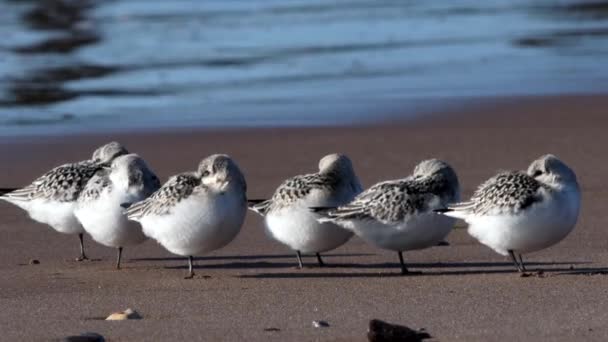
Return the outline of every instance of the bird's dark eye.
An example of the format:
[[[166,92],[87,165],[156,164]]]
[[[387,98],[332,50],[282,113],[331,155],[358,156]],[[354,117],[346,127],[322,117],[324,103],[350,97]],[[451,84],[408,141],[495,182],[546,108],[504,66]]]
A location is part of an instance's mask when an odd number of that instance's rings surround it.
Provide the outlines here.
[[[206,177],[210,175],[210,172],[207,170],[206,170],[202,173],[202,177]]]
[[[541,170],[537,170],[533,173],[533,177],[537,177],[540,176],[543,172]]]

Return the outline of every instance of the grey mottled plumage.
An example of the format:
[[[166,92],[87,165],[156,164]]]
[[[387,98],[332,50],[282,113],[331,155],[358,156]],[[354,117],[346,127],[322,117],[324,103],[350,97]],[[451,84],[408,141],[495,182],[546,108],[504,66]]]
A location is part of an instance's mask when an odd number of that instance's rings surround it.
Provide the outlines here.
[[[80,163],[65,164],[57,167],[49,171],[24,188],[19,189],[7,194],[9,197],[20,200],[25,201],[37,199],[46,199],[61,202],[70,202],[75,201],[88,182],[102,167],[97,164],[90,161],[78,162]]]
[[[346,155],[334,153],[327,155],[320,159],[317,173],[299,175],[288,179],[281,183],[269,200],[263,201],[257,200],[249,201],[249,207],[263,216],[268,235],[289,247],[296,252],[299,266],[302,267],[301,253],[315,253],[320,266],[324,265],[320,253],[334,249],[345,243],[352,237],[353,233],[332,223],[322,223],[318,221],[319,216],[309,210],[310,207],[325,206],[338,206],[349,202],[363,190],[356,175],[351,161]]]
[[[445,162],[436,159],[424,160],[416,166],[412,175],[403,179],[382,182],[372,186],[347,204],[333,208],[311,208],[324,217],[319,222],[332,222],[352,231],[363,239],[381,248],[392,250],[398,253],[402,274],[409,272],[405,266],[402,251],[421,249],[435,246],[447,236],[453,227],[454,220],[442,217],[432,211],[442,208],[459,199],[459,183],[455,171]]]
[[[431,160],[441,166],[441,172],[436,172],[425,175],[428,171],[419,165],[412,176],[403,179],[381,182],[374,185],[359,195],[352,201],[346,205],[335,208],[320,208],[316,210],[324,213],[324,215],[337,221],[344,220],[374,220],[385,224],[389,224],[403,221],[420,213],[428,212],[430,203],[450,203],[456,201],[459,194],[457,177],[448,165],[436,160]]]
[[[91,159],[75,163],[65,164],[54,168],[35,180],[29,185],[6,194],[5,196],[12,199],[20,201],[28,201],[36,199],[41,199],[60,202],[71,202],[76,201],[81,192],[92,177],[116,157],[128,153],[124,147],[114,141],[95,150]]]
[[[74,215],[74,208],[78,198],[91,178],[105,167],[117,157],[129,153],[120,143],[111,142],[95,150],[91,159],[80,162],[61,165],[52,169],[23,188],[3,194],[0,199],[7,201],[27,211],[30,217],[39,222],[49,225],[57,231],[68,234],[78,234],[81,252],[81,260],[87,258],[84,252],[83,237],[84,229]]]
[[[572,169],[554,155],[548,154],[540,157],[533,161],[526,171],[502,172],[482,184],[477,190],[470,201],[449,206],[438,211],[444,215],[464,220],[468,225],[469,234],[501,255],[509,255],[520,272],[526,272],[522,254],[541,250],[557,243],[567,236],[575,226],[580,211],[580,190],[576,175]]]
[[[109,168],[102,168],[94,174],[94,176],[90,179],[78,198],[78,202],[86,202],[97,199],[100,195],[103,190],[107,188],[111,188],[112,184],[109,178],[110,172]]]
[[[193,278],[193,255],[210,252],[223,247],[235,238],[242,226],[247,209],[245,178],[235,161],[226,155],[216,154],[203,159],[199,165],[197,171],[184,173],[172,177],[157,191],[147,199],[132,205],[125,211],[128,219],[139,222],[145,235],[156,240],[172,253],[188,257],[189,270],[187,278]]]
[[[117,248],[117,259],[116,268],[120,268],[121,258],[124,247],[136,245],[146,240],[141,227],[138,223],[128,220],[124,213],[122,203],[132,203],[141,201],[148,197],[160,187],[159,180],[142,158],[135,154],[127,154],[114,159],[110,167],[105,167],[94,175],[88,183],[78,199],[74,214],[84,228],[94,240],[103,245],[110,247]]]
[[[461,210],[465,209],[472,214],[477,215],[508,213],[516,213],[543,199],[538,190],[542,188],[546,191],[550,191],[550,189],[526,173],[518,171],[511,172],[502,172],[483,183],[475,192],[470,201],[455,205],[453,208],[457,210]]]
[[[142,159],[133,157],[129,161],[129,165],[127,165],[128,180],[128,187],[135,187],[140,191],[144,197],[147,197],[160,188],[160,181],[156,175],[149,170],[148,166],[144,163]],[[110,179],[110,175],[112,171],[111,167],[103,167],[95,173],[93,177],[89,180],[84,189],[78,198],[78,202],[83,203],[97,199],[104,190],[112,190],[112,183]]]
[[[264,215],[271,211],[287,207],[295,202],[304,198],[314,190],[318,190],[330,192],[334,191],[340,183],[340,176],[336,173],[317,173],[313,174],[309,174],[296,176],[286,180],[278,187],[272,197],[268,200],[258,203],[252,203],[251,209],[255,210],[262,215]],[[352,191],[357,192],[356,185],[352,184]]]
[[[130,219],[137,219],[147,215],[166,215],[170,213],[171,208],[181,201],[186,199],[193,194],[202,193],[207,191],[207,186],[202,180],[210,174],[229,167],[227,156],[221,155],[215,155],[205,159],[199,164],[198,172],[186,172],[173,176],[157,191],[144,201],[136,203],[127,209],[127,214]],[[240,178],[236,181],[243,186],[243,194],[246,194],[246,182],[240,171],[235,175]]]
[[[171,208],[181,201],[187,198],[194,193],[204,191],[204,185],[202,185],[200,177],[195,173],[188,172],[172,176],[162,187],[146,200],[133,204],[126,212],[130,220],[148,215],[165,215],[169,213]]]

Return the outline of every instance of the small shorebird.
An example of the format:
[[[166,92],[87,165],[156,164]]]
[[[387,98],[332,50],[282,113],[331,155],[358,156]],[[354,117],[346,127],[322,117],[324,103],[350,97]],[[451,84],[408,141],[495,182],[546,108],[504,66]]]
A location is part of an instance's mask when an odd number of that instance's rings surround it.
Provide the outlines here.
[[[187,279],[193,278],[193,256],[218,249],[226,245],[234,239],[241,229],[247,211],[246,188],[245,178],[236,163],[227,155],[216,154],[202,160],[197,171],[183,173],[173,176],[157,191],[145,200],[134,204],[126,210],[127,218],[141,223],[145,235],[154,239],[172,253],[188,257],[189,270]]]
[[[469,234],[501,255],[510,255],[518,271],[522,273],[526,271],[521,254],[537,251],[556,244],[568,235],[576,224],[580,207],[580,190],[575,173],[564,163],[553,155],[545,155],[532,162],[527,171],[502,172],[480,185],[470,201],[453,205],[438,211],[448,216],[462,219],[468,223]]]
[[[319,173],[300,175],[288,179],[279,186],[269,200],[259,200],[249,201],[250,209],[258,213],[264,217],[268,233],[275,239],[296,251],[299,268],[303,267],[300,253],[315,253],[320,267],[324,265],[320,253],[337,248],[348,241],[352,237],[352,233],[332,223],[322,223],[318,221],[319,215],[310,211],[309,207],[320,207],[337,206],[347,203],[363,190],[353,169],[351,161],[347,156],[339,154],[330,154],[319,160]]]
[[[146,238],[139,223],[127,219],[122,205],[135,203],[145,199],[161,187],[159,180],[142,158],[135,154],[122,155],[113,160],[111,166],[96,173],[89,181],[79,197],[74,213],[84,228],[96,242],[109,247],[117,248],[117,257],[116,268],[120,270],[120,265],[123,247],[141,244]]]
[[[438,245],[449,233],[453,227],[455,219],[440,216],[432,210],[442,208],[459,199],[459,184],[456,172],[446,163],[436,159],[422,161],[416,166],[412,175],[403,179],[380,182],[366,190],[349,203],[335,207],[313,207],[312,210],[322,215],[320,222],[331,222],[352,231],[361,238],[381,248],[398,252],[402,274],[409,274],[403,260],[402,251],[422,249]]]
[[[90,179],[117,157],[128,153],[124,147],[116,142],[111,142],[95,150],[91,159],[75,163],[65,164],[52,169],[22,189],[11,189],[4,194],[0,198],[25,210],[33,220],[49,225],[58,232],[68,234],[78,234],[80,245],[80,254],[79,261],[88,259],[85,253],[83,239],[84,229],[75,216],[74,211],[78,197]]]

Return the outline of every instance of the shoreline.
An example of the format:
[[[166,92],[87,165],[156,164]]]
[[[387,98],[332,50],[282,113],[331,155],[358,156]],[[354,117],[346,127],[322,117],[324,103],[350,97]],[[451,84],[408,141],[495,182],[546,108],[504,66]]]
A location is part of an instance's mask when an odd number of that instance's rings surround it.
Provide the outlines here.
[[[601,101],[608,96],[608,93],[594,93],[592,94],[530,95],[474,98],[441,98],[437,101],[444,103],[436,104],[432,103],[433,99],[417,100],[421,103],[414,109],[407,109],[405,105],[401,105],[389,110],[385,110],[377,115],[370,113],[366,116],[344,117],[347,121],[343,124],[336,122],[315,122],[308,124],[294,124],[238,125],[220,125],[204,127],[201,123],[193,126],[179,126],[159,127],[155,125],[123,128],[117,127],[108,127],[104,122],[104,127],[95,129],[88,128],[79,130],[69,127],[63,133],[58,125],[48,126],[49,132],[41,132],[44,127],[39,127],[38,132],[33,132],[22,134],[10,134],[0,135],[0,144],[14,140],[19,141],[30,139],[58,139],[105,135],[160,134],[174,134],[196,132],[230,132],[274,130],[296,130],[353,128],[374,126],[415,125],[422,122],[450,120],[450,117],[466,117],[472,115],[483,115],[484,112],[496,110],[501,111],[510,111],[513,107],[522,106],[524,110],[531,106],[552,106],[558,103],[570,105],[578,103]],[[12,130],[27,129],[37,125],[27,125],[21,126],[15,125]],[[6,132],[7,127],[1,129]],[[206,118],[201,117],[201,122]]]

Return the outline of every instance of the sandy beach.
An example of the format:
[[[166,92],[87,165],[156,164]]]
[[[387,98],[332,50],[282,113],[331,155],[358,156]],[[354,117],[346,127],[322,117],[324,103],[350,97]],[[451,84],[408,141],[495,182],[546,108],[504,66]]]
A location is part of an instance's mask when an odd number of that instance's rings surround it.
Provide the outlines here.
[[[348,153],[364,186],[408,175],[418,161],[435,156],[451,163],[459,174],[465,198],[483,181],[502,169],[521,169],[541,154],[555,153],[577,172],[583,192],[582,212],[575,231],[558,245],[526,257],[530,269],[545,269],[545,277],[519,277],[510,261],[471,239],[463,228],[454,230],[448,238],[450,246],[404,253],[410,269],[424,272],[421,276],[400,276],[396,254],[371,247],[356,237],[324,258],[331,267],[317,268],[313,257],[304,258],[309,267],[297,271],[295,254],[265,236],[261,219],[250,212],[240,235],[227,248],[197,259],[196,279],[183,280],[186,263],[152,241],[125,250],[122,271],[113,270],[114,251],[85,239],[92,262],[77,262],[77,237],[63,235],[30,220],[22,210],[0,202],[0,341],[50,340],[85,332],[97,332],[110,341],[191,340],[306,341],[365,341],[368,321],[376,318],[418,329],[423,327],[438,341],[539,341],[608,340],[608,299],[608,242],[606,205],[608,198],[606,147],[608,143],[608,96],[577,96],[512,98],[447,113],[438,113],[425,120],[352,127],[227,130],[218,131],[198,130],[162,131],[60,137],[0,138],[0,186],[21,186],[58,164],[87,158],[96,146],[115,139],[145,158],[163,181],[170,175],[195,168],[201,158],[213,153],[228,153],[237,160],[247,177],[249,198],[267,197],[284,178],[316,169],[319,157],[332,152]],[[102,320],[110,313],[133,307],[144,317],[140,320],[112,322]],[[331,325],[327,328],[313,328],[312,320],[325,320]],[[29,264],[35,258],[40,264]]]

